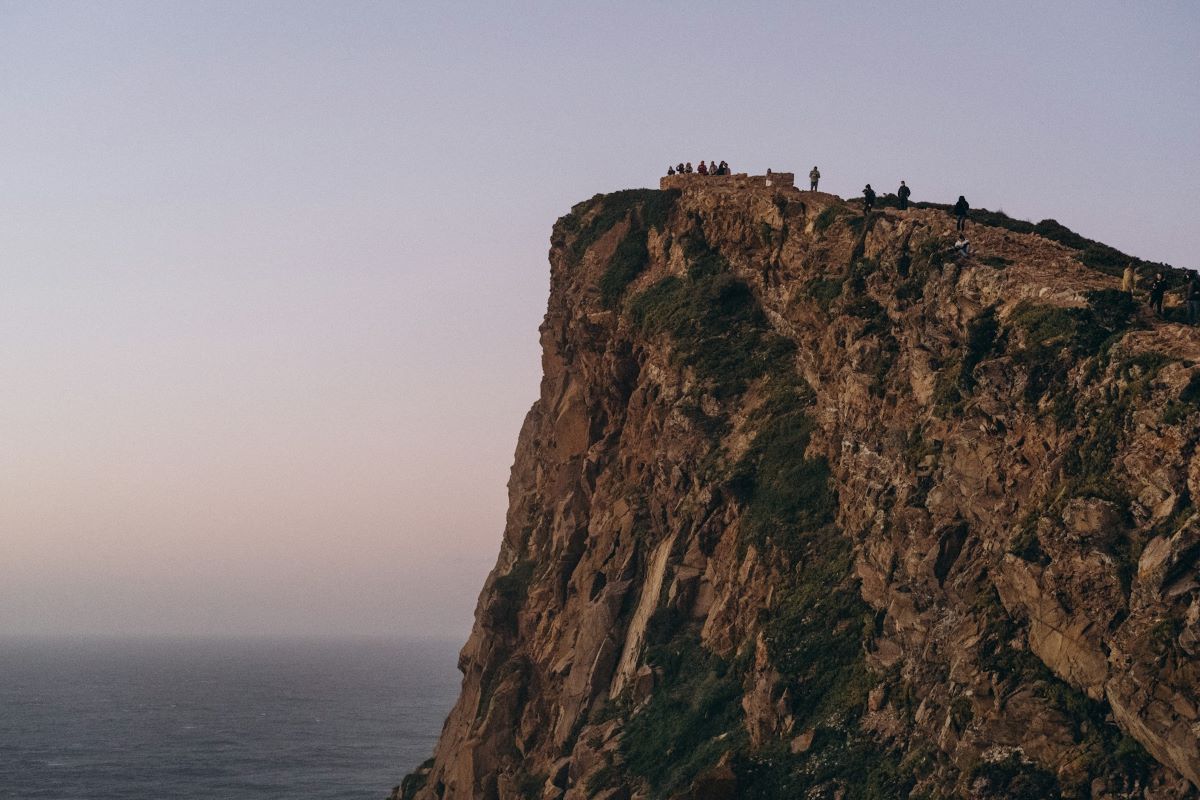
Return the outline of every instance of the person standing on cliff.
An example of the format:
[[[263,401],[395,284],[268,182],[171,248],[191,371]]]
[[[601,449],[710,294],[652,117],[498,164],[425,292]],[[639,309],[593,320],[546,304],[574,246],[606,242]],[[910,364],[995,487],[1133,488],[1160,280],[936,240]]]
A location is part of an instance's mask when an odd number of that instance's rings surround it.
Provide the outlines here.
[[[868,182],[863,190],[864,206],[864,215],[869,213],[873,208],[876,197],[876,194]]]
[[[956,218],[956,229],[959,233],[965,230],[965,225],[969,209],[969,204],[961,194],[953,208]]]
[[[1164,297],[1167,287],[1167,282],[1162,272],[1160,271],[1156,273],[1150,288],[1149,299],[1149,306],[1154,309],[1159,317],[1163,317],[1163,307]]]
[[[897,192],[897,196],[899,200],[899,210],[906,210],[908,206],[908,201],[911,194],[911,191],[903,179]]]
[[[817,191],[819,180],[821,176],[817,166],[814,166],[809,174],[810,182],[810,191]]]
[[[1131,261],[1126,267],[1123,273],[1122,278],[1121,291],[1127,294],[1132,298],[1136,280],[1136,269]]]

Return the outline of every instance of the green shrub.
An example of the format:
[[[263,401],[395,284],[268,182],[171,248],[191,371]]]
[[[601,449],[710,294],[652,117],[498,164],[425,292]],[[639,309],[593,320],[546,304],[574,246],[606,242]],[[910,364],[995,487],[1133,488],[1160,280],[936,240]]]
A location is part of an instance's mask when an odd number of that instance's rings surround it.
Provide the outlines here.
[[[1042,547],[1041,542],[1036,530],[1036,520],[1027,520],[1010,543],[1008,552],[1028,562],[1044,566],[1049,564],[1051,560],[1045,553]]]
[[[816,232],[822,232],[831,226],[838,218],[840,214],[840,207],[831,205],[824,208],[817,216],[814,221],[813,227]]]
[[[1061,393],[1066,391],[1066,379],[1071,368],[1082,359],[1105,354],[1133,323],[1136,307],[1127,294],[1114,290],[1101,290],[1086,293],[1088,305],[1084,308],[1069,308],[1033,304],[1026,301],[1016,307],[1010,317],[1010,324],[1025,331],[1025,346],[1014,353],[1014,362],[1026,368],[1028,377],[1025,392],[1025,400],[1033,404],[1052,389]]]
[[[818,304],[823,310],[828,311],[834,301],[841,295],[843,287],[843,281],[839,279],[815,278],[806,283],[806,294]]]
[[[805,415],[805,408],[811,401],[811,391],[798,390],[785,380],[755,419],[757,431],[748,450],[733,470],[727,485],[734,497],[743,505],[742,542],[755,544],[761,552],[771,545],[794,557],[803,549],[805,534],[831,524],[836,509],[837,497],[829,486],[829,467],[824,457],[807,458],[805,454],[813,428],[812,421]]]
[[[644,228],[632,228],[615,249],[607,267],[599,282],[601,293],[601,303],[606,308],[612,308],[616,306],[627,286],[646,269],[649,263],[649,254],[647,246],[647,232]]]
[[[773,331],[750,287],[732,275],[725,260],[716,252],[700,249],[686,279],[668,276],[632,299],[629,308],[630,316],[635,325],[650,334],[667,333],[672,339],[674,359],[694,369],[720,400],[739,395],[752,380],[767,374],[789,372],[796,345]]]
[[[559,228],[575,235],[569,250],[571,263],[578,264],[584,253],[607,231],[640,209],[640,218],[637,223],[643,228],[663,227],[680,194],[680,190],[662,190],[636,189],[620,191],[604,195],[598,195],[588,202],[575,207],[571,214],[559,221]],[[580,219],[598,204],[599,208],[586,225],[581,224]]]
[[[741,707],[742,689],[738,674],[729,664],[705,650],[694,635],[679,635],[667,644],[648,648],[648,661],[662,672],[662,680],[648,701],[625,725],[620,745],[628,772],[645,780],[655,797],[665,797],[688,786],[702,770],[714,764],[727,751],[744,746],[743,712]]]
[[[989,306],[973,319],[968,326],[967,339],[960,367],[958,383],[962,390],[968,393],[975,387],[974,368],[990,355],[996,346],[999,329],[995,306]]]
[[[864,735],[821,729],[808,753],[792,754],[781,746],[743,755],[732,762],[738,781],[738,797],[747,800],[776,800],[780,798],[829,797],[828,793],[810,794],[813,789],[835,785],[842,791],[837,796],[847,800],[894,800],[908,796],[916,782],[916,772],[908,765],[902,764],[896,752],[881,746]]]

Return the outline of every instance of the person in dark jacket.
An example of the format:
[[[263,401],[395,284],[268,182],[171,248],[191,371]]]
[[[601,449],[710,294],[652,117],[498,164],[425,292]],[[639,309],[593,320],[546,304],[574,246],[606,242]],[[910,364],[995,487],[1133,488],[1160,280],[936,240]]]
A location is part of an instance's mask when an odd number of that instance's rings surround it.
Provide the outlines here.
[[[864,188],[863,192],[864,202],[864,214],[869,213],[873,208],[876,197],[876,194],[868,183]]]
[[[667,176],[672,176],[676,174],[674,167],[669,165],[667,172]]]
[[[965,225],[969,209],[969,204],[961,194],[953,208],[957,219],[956,230],[960,232],[965,231]]]
[[[693,168],[691,162],[686,162],[685,167],[685,173],[690,174],[693,172]]]
[[[1187,313],[1187,320],[1189,325],[1195,325],[1200,318],[1200,277],[1196,272],[1192,272],[1186,285],[1185,294]]]
[[[685,166],[681,161],[675,168],[676,174],[685,174]]]
[[[897,196],[899,200],[899,210],[906,210],[908,206],[908,201],[911,194],[911,191],[903,179],[897,192]]]
[[[702,160],[696,170],[698,174],[704,175],[708,175],[708,170],[705,161]]]
[[[1149,295],[1149,306],[1155,310],[1159,317],[1163,317],[1163,306],[1164,296],[1167,289],[1167,282],[1162,272],[1160,271],[1155,274],[1155,277],[1151,285]]]

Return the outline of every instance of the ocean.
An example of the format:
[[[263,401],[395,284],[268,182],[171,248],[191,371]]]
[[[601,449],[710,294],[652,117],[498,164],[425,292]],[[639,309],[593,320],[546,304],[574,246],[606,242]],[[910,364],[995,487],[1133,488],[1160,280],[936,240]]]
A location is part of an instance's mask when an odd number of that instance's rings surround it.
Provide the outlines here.
[[[405,773],[429,757],[458,689],[457,642],[385,640],[0,640],[0,798],[72,800],[252,799],[382,800]]]

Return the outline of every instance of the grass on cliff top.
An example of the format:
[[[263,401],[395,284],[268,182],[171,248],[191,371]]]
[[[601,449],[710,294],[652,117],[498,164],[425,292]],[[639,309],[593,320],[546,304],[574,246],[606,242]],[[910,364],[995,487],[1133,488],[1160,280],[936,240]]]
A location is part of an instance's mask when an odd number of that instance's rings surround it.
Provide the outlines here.
[[[642,228],[663,227],[680,193],[676,190],[633,189],[598,195],[573,207],[571,213],[559,219],[555,227],[555,235],[572,237],[568,250],[572,264],[577,264],[588,249],[606,232],[633,213],[637,214],[637,222]],[[597,204],[600,209],[591,216],[586,224],[582,221]]]
[[[629,314],[635,325],[650,335],[664,333],[671,336],[674,360],[695,370],[697,376],[708,384],[717,398],[727,399],[742,393],[751,381],[767,374],[791,369],[791,358],[795,350],[794,343],[773,331],[750,287],[733,275],[723,257],[702,244],[693,246],[692,264],[685,279],[670,275],[633,298],[629,306]]]

